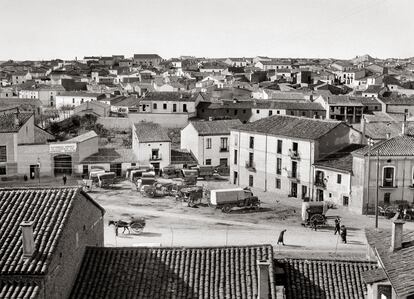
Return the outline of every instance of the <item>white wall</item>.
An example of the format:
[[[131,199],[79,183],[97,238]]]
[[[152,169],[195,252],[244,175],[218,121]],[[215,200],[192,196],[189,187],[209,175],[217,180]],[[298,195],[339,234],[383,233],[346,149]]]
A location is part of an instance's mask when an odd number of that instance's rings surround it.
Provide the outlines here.
[[[56,97],[56,101],[55,105],[57,109],[59,109],[63,106],[69,106],[73,107],[78,106],[85,102],[92,101],[96,101],[97,99],[97,97],[80,96],[71,96],[57,95]]]

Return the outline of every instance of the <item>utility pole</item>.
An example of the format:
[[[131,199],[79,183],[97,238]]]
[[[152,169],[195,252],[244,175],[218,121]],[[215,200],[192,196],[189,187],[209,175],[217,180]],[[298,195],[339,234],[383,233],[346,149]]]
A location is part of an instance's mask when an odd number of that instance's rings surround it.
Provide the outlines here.
[[[379,163],[379,148],[377,151],[377,163],[376,180],[376,194],[375,211],[375,228],[378,228],[378,211],[379,193],[379,168],[380,170]]]
[[[370,137],[368,140],[368,175],[367,192],[367,196],[366,211],[366,215],[368,215],[369,208],[369,204],[370,188],[370,172],[371,174],[370,168],[371,150],[371,143],[372,141]]]

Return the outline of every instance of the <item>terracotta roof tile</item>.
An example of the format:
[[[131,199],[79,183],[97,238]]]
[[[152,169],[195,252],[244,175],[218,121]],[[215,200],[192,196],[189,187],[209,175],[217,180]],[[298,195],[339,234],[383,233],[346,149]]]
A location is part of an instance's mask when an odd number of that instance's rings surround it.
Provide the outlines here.
[[[14,275],[25,274],[37,275],[46,273],[48,265],[66,222],[75,199],[79,196],[81,189],[76,187],[68,187],[66,188],[26,188],[0,189],[0,276],[10,274]],[[23,257],[20,223],[23,221],[34,221],[34,241],[36,250],[32,257],[25,259]]]
[[[380,156],[414,156],[414,136],[407,136],[398,136],[379,142],[375,144],[371,147],[371,155],[377,155],[378,152]],[[353,152],[358,155],[368,155],[369,148],[370,147],[366,146]]]
[[[276,266],[283,268],[286,276],[285,293],[287,299],[312,299],[327,298],[338,299],[361,298],[365,298],[366,290],[366,286],[362,279],[362,273],[368,270],[376,268],[376,264],[371,262],[359,261],[326,260],[310,259],[285,259],[283,260],[276,260]]]
[[[18,124],[16,121],[16,114],[14,113],[9,113],[0,116],[0,131],[1,133],[18,132],[23,125],[33,116],[33,114],[23,113],[19,113],[18,116]]]
[[[238,119],[232,119],[228,120],[224,120],[202,121],[195,121],[191,122],[191,123],[197,131],[198,132],[200,136],[211,135],[230,135],[230,128],[238,126],[242,124],[240,120]]]
[[[318,139],[343,123],[338,121],[324,120],[306,118],[282,115],[275,115],[270,117],[264,118],[254,122],[245,124],[235,129],[242,131],[262,133],[279,136],[283,136],[313,140]]]
[[[403,237],[402,248],[393,252],[390,250],[391,244],[391,230],[382,230],[366,229],[366,233],[367,241],[370,246],[375,248],[384,270],[387,276],[398,296],[402,298],[414,294],[414,231],[408,231],[403,233]]]
[[[40,291],[40,286],[33,282],[18,282],[0,281],[0,298],[5,299],[32,299],[37,298]]]
[[[141,122],[139,123],[135,123],[134,125],[136,130],[136,134],[138,138],[139,142],[143,143],[154,142],[171,142],[167,129],[166,129],[155,123]]]
[[[257,260],[273,258],[273,251],[270,245],[256,246],[195,248],[87,248],[84,258],[70,297],[79,299],[86,298],[244,298],[249,299],[257,297]],[[270,265],[270,298],[276,298],[273,265]]]
[[[319,167],[334,169],[350,172],[352,172],[353,160],[352,152],[364,146],[360,144],[350,144],[350,145],[319,160],[314,163],[314,166]]]

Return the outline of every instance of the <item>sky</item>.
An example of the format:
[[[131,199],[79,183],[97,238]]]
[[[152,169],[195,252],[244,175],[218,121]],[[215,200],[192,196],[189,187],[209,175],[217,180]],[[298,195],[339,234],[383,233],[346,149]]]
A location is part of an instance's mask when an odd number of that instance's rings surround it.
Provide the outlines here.
[[[350,59],[358,55],[369,54],[377,58],[397,57],[404,58],[414,56],[414,0],[408,0],[239,0],[72,0],[68,1],[50,0],[0,0],[0,60],[49,59],[55,58],[70,59],[93,55],[102,56],[120,54],[130,57],[135,53],[156,53],[165,58],[189,55],[200,57],[253,57],[259,55],[274,57],[297,57]]]

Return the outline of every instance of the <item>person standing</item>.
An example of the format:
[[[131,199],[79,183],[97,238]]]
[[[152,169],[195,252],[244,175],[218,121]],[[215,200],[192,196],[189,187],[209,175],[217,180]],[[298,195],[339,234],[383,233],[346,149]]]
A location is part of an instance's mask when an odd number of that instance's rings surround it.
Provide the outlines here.
[[[317,220],[315,219],[313,219],[311,225],[312,223],[312,230],[313,228],[316,232],[317,230]]]
[[[334,234],[335,236],[338,232],[339,235],[340,231],[340,218],[338,217],[336,217],[335,222],[335,229]]]
[[[63,183],[65,185],[66,185],[67,179],[66,175],[64,173],[63,179],[62,177]]]
[[[280,232],[277,244],[283,243],[281,244],[284,246],[285,246],[284,241],[284,234],[287,230],[285,229]]]
[[[347,238],[346,240],[347,234],[347,230],[345,226],[343,225],[341,225],[340,229],[340,233],[342,241],[342,242],[346,244],[347,242]]]

